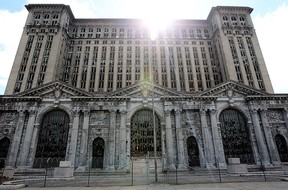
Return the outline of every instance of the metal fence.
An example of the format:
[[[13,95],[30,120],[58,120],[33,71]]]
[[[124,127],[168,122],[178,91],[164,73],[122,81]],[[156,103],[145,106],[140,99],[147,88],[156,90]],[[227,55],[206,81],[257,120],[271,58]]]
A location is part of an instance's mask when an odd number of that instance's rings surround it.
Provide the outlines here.
[[[22,178],[24,183],[32,187],[41,187],[45,186],[52,187],[62,187],[66,186],[75,187],[84,187],[89,186],[93,187],[106,186],[126,186],[147,185],[156,183],[165,184],[185,184],[208,183],[219,183],[260,181],[258,182],[269,181],[278,181],[287,176],[288,165],[283,165],[275,170],[269,170],[269,168],[261,167],[254,167],[253,171],[249,171],[248,174],[235,175],[227,173],[227,170],[217,168],[217,167],[210,169],[200,167],[193,167],[185,166],[187,169],[176,168],[172,170],[164,170],[165,166],[159,166],[156,174],[152,159],[132,160],[134,159],[128,160],[126,164],[121,166],[115,166],[114,171],[104,169],[100,167],[103,160],[96,158],[90,159],[85,170],[79,171],[75,170],[73,178],[59,179],[53,178],[53,170],[57,161],[58,163],[60,159],[45,158],[41,160],[35,160],[34,163],[39,163],[43,168],[33,169],[34,173],[24,174],[15,173],[15,178]],[[2,175],[6,167],[1,168]],[[1,162],[5,163],[6,159]]]

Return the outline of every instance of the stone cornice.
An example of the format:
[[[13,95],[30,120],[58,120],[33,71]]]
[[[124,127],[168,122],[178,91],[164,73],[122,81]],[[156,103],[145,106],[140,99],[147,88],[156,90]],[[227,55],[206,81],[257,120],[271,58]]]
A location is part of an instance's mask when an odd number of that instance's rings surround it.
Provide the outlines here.
[[[100,101],[104,102],[115,101],[126,101],[130,100],[130,97],[119,96],[111,97],[83,97],[79,96],[77,97],[71,97],[71,100],[74,101]]]
[[[270,94],[272,95],[264,96],[260,96],[256,95],[248,96],[246,98],[247,101],[258,100],[288,100],[288,94]]]
[[[175,101],[180,101],[195,100],[205,100],[203,101],[211,100],[209,101],[217,100],[218,96],[180,96],[182,97],[176,96],[167,96],[159,98],[162,100]]]
[[[26,97],[10,96],[0,96],[0,102],[6,102],[4,103],[13,102],[41,102],[42,100],[42,98],[40,97]]]

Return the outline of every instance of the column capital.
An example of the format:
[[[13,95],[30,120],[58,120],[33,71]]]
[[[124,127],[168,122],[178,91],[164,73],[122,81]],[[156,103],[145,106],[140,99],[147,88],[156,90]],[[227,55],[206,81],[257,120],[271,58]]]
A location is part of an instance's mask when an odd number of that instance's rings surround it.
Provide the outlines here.
[[[258,112],[258,108],[254,108],[250,111],[252,111],[252,114],[257,114]]]
[[[175,114],[178,115],[180,115],[182,111],[178,109],[176,111],[175,109]]]
[[[164,110],[166,116],[172,115],[171,114],[171,110]]]
[[[216,109],[212,108],[213,109],[209,109],[210,113],[213,115],[215,115],[217,111]]]
[[[25,110],[17,110],[17,111],[19,115],[19,117],[25,117]]]
[[[122,114],[126,114],[128,112],[125,110],[120,110],[119,112]]]
[[[82,112],[84,112],[84,117],[89,117],[90,115],[90,110],[86,109]]]
[[[37,113],[37,108],[36,110],[33,106],[32,108],[28,110],[29,114],[30,115],[34,115],[34,117]]]
[[[200,111],[201,116],[202,115],[206,115],[207,109],[201,108]]]

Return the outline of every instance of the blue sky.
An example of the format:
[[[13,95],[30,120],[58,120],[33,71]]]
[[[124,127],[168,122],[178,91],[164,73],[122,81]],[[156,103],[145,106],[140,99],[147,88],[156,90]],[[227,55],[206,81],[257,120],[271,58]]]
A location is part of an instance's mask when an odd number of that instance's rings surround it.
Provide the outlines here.
[[[180,19],[206,19],[212,6],[222,5],[231,6],[248,6],[253,8],[252,17],[255,28],[273,86],[276,93],[288,93],[288,60],[285,55],[287,54],[288,35],[288,0],[215,0],[211,1],[203,0],[0,0],[0,25],[5,27],[1,27],[0,34],[0,95],[4,93],[5,88],[18,46],[21,35],[25,22],[28,13],[24,5],[31,3],[61,3],[70,5],[75,17],[78,18],[144,18],[148,16],[155,18],[158,17]]]

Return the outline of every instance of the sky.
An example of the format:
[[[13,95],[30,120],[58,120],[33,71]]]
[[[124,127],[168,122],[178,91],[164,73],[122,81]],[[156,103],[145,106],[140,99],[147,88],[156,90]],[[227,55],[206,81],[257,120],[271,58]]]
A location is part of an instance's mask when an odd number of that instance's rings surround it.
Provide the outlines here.
[[[288,0],[212,0],[126,0],[0,0],[0,24],[1,28],[0,33],[0,95],[4,94],[5,89],[10,72],[16,53],[28,12],[24,6],[31,3],[58,3],[70,5],[73,13],[76,18],[140,18],[150,20],[156,20],[163,21],[163,19],[206,19],[210,11],[213,6],[247,6],[254,9],[251,15],[252,19],[268,71],[275,93],[288,93],[288,60],[285,55],[288,54],[288,21]]]

